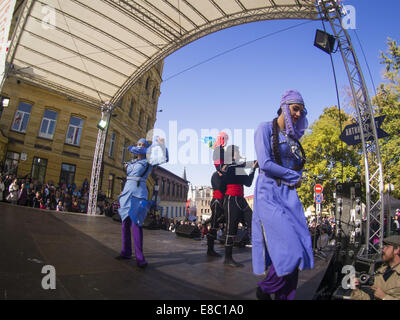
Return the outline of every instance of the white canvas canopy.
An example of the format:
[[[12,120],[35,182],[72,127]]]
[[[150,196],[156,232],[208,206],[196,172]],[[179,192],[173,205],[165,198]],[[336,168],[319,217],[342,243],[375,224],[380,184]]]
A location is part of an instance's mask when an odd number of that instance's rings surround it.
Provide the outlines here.
[[[62,93],[86,103],[98,106],[105,101],[117,102],[132,85],[147,71],[158,62],[173,52],[196,39],[225,28],[249,22],[273,19],[317,19],[315,1],[305,0],[35,0],[25,0],[19,14],[18,21],[12,37],[7,62],[9,67],[8,74],[42,87]]]

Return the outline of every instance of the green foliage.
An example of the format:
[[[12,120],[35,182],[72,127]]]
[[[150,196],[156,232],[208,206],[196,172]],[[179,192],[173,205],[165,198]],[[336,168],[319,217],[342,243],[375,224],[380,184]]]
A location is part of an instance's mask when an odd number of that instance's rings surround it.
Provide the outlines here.
[[[381,64],[385,64],[385,71],[384,78],[386,82],[381,84],[378,89],[377,95],[373,99],[373,104],[377,105],[377,115],[386,115],[385,121],[383,122],[382,129],[387,132],[390,136],[379,140],[380,144],[380,149],[384,174],[384,182],[386,185],[390,181],[395,187],[394,195],[400,198],[400,109],[400,77],[399,73],[400,67],[400,48],[395,41],[389,38],[387,43],[389,48],[386,53],[381,52]]]
[[[304,170],[304,178],[302,186],[298,189],[298,193],[305,209],[314,203],[314,193],[313,189],[316,183],[322,184],[324,188],[324,201],[323,206],[329,209],[333,201],[333,194],[335,190],[336,183],[354,180],[359,180],[361,153],[360,146],[348,146],[339,139],[340,134],[339,111],[337,107],[325,108],[323,114],[311,125],[310,129],[302,139],[302,145],[306,153],[307,161]],[[352,117],[341,111],[342,129],[347,125],[352,123]]]

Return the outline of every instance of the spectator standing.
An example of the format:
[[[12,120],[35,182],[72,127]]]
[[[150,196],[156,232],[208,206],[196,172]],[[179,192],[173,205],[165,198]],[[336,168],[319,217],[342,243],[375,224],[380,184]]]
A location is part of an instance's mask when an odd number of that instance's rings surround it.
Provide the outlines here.
[[[33,197],[33,202],[32,207],[35,208],[40,208],[40,201],[42,200],[42,196],[40,192],[38,191],[37,191],[34,198]]]
[[[23,184],[22,182],[21,187],[18,193],[18,204],[24,206],[28,205],[27,204],[28,199],[28,195],[27,190],[24,183]]]
[[[393,221],[395,228],[394,232],[395,231],[399,236],[400,234],[400,226],[399,222],[398,218],[399,219],[397,215],[395,215],[394,218],[394,223]]]
[[[19,188],[17,183],[17,179],[14,179],[14,180],[9,187],[9,195],[8,200],[10,200],[12,204],[17,204],[18,198],[18,192]]]
[[[62,201],[59,201],[56,208],[56,211],[64,211],[64,208],[62,204]]]
[[[4,178],[0,176],[0,201],[3,201],[4,197],[3,198],[3,194],[5,190],[5,185],[3,179]]]
[[[327,233],[326,227],[324,226],[323,225],[320,229],[320,235],[317,241],[317,248],[318,250],[322,250],[326,248],[328,246],[329,242],[329,236]]]

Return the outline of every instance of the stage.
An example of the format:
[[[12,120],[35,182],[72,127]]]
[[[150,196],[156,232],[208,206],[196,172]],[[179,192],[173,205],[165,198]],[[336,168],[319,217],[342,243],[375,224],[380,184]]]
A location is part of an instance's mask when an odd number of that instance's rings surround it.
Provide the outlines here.
[[[234,248],[234,258],[246,267],[235,269],[223,265],[223,258],[210,258],[206,256],[206,240],[201,241],[180,237],[169,231],[144,229],[144,254],[149,264],[146,269],[139,269],[136,265],[135,259],[120,261],[115,259],[121,248],[121,224],[105,216],[90,217],[85,215],[35,209],[0,203],[0,242],[2,246],[0,252],[0,299],[37,299],[41,300],[78,299],[89,299],[180,300],[254,300],[257,283],[262,277],[253,275],[251,265],[251,248]],[[315,258],[315,269],[300,272],[296,300],[311,300],[323,277],[329,261]],[[47,275],[41,273],[44,265],[54,266],[56,273],[56,289],[44,290],[42,286],[42,279]],[[224,248],[216,243],[215,250],[223,255]]]

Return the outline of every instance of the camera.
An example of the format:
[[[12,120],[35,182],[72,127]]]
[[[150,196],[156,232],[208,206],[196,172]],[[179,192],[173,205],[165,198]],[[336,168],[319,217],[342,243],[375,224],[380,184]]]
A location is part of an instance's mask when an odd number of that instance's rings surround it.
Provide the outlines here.
[[[361,287],[363,285],[368,286],[372,286],[374,283],[374,275],[371,275],[367,273],[361,273],[357,276],[359,279]]]

